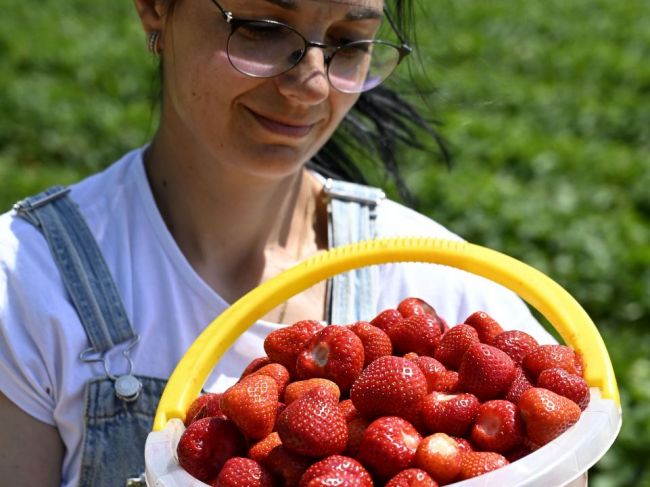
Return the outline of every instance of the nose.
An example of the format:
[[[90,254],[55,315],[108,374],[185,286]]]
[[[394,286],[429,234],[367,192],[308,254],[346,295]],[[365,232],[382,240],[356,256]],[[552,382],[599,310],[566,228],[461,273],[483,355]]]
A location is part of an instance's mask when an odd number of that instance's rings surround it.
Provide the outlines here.
[[[323,101],[329,96],[331,87],[327,78],[327,68],[325,58],[325,54],[321,48],[310,46],[299,63],[290,70],[283,74],[275,78],[280,93],[287,97],[303,103],[315,104]]]

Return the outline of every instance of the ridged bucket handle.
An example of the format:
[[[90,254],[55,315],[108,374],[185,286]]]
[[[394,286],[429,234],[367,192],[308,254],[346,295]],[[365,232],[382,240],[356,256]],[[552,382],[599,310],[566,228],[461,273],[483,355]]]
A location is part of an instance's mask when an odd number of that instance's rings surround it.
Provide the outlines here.
[[[371,265],[406,262],[434,263],[454,267],[487,278],[512,290],[541,313],[558,332],[565,342],[583,355],[585,366],[585,378],[589,386],[601,388],[601,397],[614,400],[620,410],[620,398],[612,365],[605,345],[594,323],[576,300],[558,284],[546,275],[523,262],[491,249],[473,244],[434,238],[393,238],[361,242],[339,247],[313,257],[285,271],[255,288],[237,301],[206,327],[180,360],[172,374],[160,400],[153,426],[154,431],[162,430],[170,418],[184,419],[189,404],[199,395],[204,384],[217,362],[240,335],[268,312],[283,302],[319,282],[340,273]]]

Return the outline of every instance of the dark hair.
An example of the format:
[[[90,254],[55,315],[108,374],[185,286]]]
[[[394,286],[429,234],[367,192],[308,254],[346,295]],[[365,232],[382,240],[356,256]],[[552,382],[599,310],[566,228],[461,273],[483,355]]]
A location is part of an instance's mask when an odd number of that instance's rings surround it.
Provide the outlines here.
[[[308,164],[323,174],[365,184],[368,181],[358,161],[361,157],[365,163],[377,166],[393,183],[400,197],[408,204],[414,204],[415,200],[402,178],[398,161],[401,151],[407,147],[431,152],[431,141],[439,156],[445,163],[450,164],[450,155],[444,140],[436,130],[436,122],[425,118],[418,110],[386,83],[370,91],[362,93],[358,101],[333,136]],[[415,39],[414,24],[414,0],[387,0],[386,5],[400,32],[408,39]],[[409,86],[416,86],[413,72],[409,69],[407,73]],[[424,96],[426,92],[416,88],[417,96]]]
[[[425,118],[413,104],[409,102],[389,85],[404,84],[396,81],[390,84],[385,83],[368,92],[364,92],[333,135],[307,165],[326,176],[365,184],[369,182],[363,167],[373,167],[388,178],[394,185],[399,196],[408,204],[413,205],[415,200],[401,176],[398,159],[401,151],[407,147],[432,152],[431,141],[439,157],[448,164],[451,159],[444,140],[436,130],[436,122]],[[386,6],[397,27],[405,38],[415,40],[414,4],[415,0],[386,0]],[[406,82],[411,86],[417,86],[412,71],[408,69]],[[172,12],[175,6],[181,0],[167,0],[168,12]],[[426,93],[417,87],[414,92],[422,98]]]

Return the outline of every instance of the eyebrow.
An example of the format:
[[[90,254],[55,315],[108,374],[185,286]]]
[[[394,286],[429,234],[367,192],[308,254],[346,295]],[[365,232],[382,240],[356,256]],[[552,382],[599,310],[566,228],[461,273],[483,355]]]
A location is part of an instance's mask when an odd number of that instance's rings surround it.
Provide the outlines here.
[[[346,20],[356,20],[377,19],[381,19],[383,16],[383,12],[377,9],[362,7],[355,7],[348,12],[345,17]],[[267,2],[285,9],[293,11],[297,11],[299,8],[299,0],[264,0]],[[337,3],[346,3],[348,2],[333,0],[327,0]]]

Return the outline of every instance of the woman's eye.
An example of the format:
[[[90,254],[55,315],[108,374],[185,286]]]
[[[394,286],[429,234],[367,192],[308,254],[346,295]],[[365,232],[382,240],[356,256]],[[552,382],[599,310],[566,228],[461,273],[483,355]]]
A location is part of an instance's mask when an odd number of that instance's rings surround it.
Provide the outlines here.
[[[281,25],[265,22],[250,22],[239,26],[236,33],[251,40],[270,41],[284,38],[292,32],[285,27]]]

